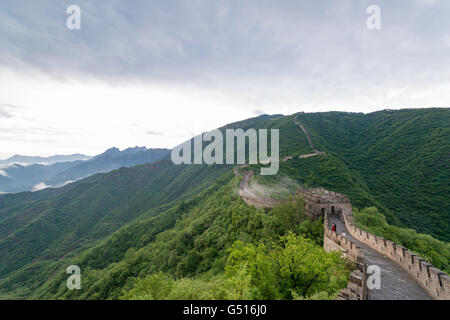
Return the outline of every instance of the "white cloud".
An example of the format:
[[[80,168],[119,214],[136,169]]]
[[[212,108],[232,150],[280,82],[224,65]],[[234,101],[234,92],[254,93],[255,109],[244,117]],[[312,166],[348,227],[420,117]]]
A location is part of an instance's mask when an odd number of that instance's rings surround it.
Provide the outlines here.
[[[0,175],[4,177],[8,177],[9,178],[10,177],[4,170],[0,170]]]
[[[0,103],[0,118],[12,118],[16,116],[16,111],[19,109],[23,109],[23,107],[9,104],[4,103]]]
[[[150,130],[149,130],[145,133],[148,135],[160,136],[164,136],[164,133],[158,131]]]
[[[39,191],[50,187],[46,185],[46,184],[42,182],[38,184],[37,184],[34,186],[33,187],[31,191],[34,192]]]
[[[450,49],[450,36],[448,33],[446,36],[445,34],[442,38],[442,40],[445,46],[446,47]]]
[[[71,183],[75,182],[77,180],[70,180],[63,183],[56,185],[48,185],[42,182],[33,186],[33,187],[31,191],[34,192],[42,190],[49,188],[59,188]]]
[[[261,110],[257,109],[252,111],[254,115],[259,116],[265,114],[265,112]]]

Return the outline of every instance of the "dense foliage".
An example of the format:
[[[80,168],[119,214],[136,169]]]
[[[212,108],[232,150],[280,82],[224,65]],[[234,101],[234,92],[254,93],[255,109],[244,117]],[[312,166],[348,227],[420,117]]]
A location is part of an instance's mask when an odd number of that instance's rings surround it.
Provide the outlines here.
[[[120,297],[135,284],[137,278],[143,279],[154,273],[163,272],[185,285],[190,281],[199,285],[211,286],[224,280],[228,285],[232,279],[228,267],[237,264],[228,259],[229,255],[236,250],[239,243],[255,247],[261,245],[273,251],[273,243],[278,241],[280,236],[291,232],[302,236],[302,243],[315,250],[317,257],[324,253],[322,249],[323,233],[323,221],[310,221],[304,216],[302,203],[298,201],[286,203],[272,209],[260,210],[245,205],[233,191],[239,182],[239,178],[232,178],[230,174],[218,180],[211,188],[187,201],[181,203],[158,216],[134,223],[116,232],[106,241],[74,258],[59,260],[36,277],[28,280],[31,282],[27,290],[33,292],[33,297],[46,298],[56,297],[63,298],[88,298],[115,299]],[[343,261],[332,258],[334,263],[320,275],[322,285],[316,284],[308,295],[325,290],[331,296],[336,295],[339,287],[345,285],[348,272]],[[79,265],[83,271],[83,291],[68,291],[65,287],[65,278],[64,267],[71,264]],[[31,270],[27,269],[18,275],[9,278],[0,285],[13,289],[17,282],[17,277],[26,277]],[[278,298],[286,297],[285,289],[279,289]],[[326,281],[332,283],[327,290],[324,289]],[[59,273],[52,273],[56,269],[60,269]],[[263,254],[261,246],[259,253]]]
[[[450,108],[436,109],[387,110],[366,114],[361,114],[334,112],[324,113],[300,114],[298,120],[307,127],[317,149],[326,151],[340,170],[348,171],[353,183],[335,186],[342,179],[340,175],[326,181],[331,189],[349,194],[359,207],[376,206],[387,216],[389,222],[397,226],[412,228],[419,232],[430,234],[441,240],[450,241],[450,185]],[[368,203],[360,202],[361,197],[355,195],[351,189],[358,188],[367,193],[366,199],[373,200]],[[313,172],[321,176],[331,178],[334,172],[327,173]]]
[[[157,215],[175,204],[177,200],[187,198],[199,190],[206,187],[222,174],[230,170],[227,166],[212,168],[197,166],[174,166],[169,159],[160,162],[129,168],[122,168],[103,175],[96,175],[65,187],[60,190],[45,190],[41,192],[5,195],[0,198],[0,275],[5,275],[37,260],[56,260],[68,254],[75,253],[88,248],[135,219]]]
[[[292,299],[296,298],[305,299],[325,299],[336,298],[338,291],[344,287],[348,281],[349,269],[338,252],[327,253],[312,240],[294,234],[290,232],[282,237],[268,249],[262,244],[256,246],[251,243],[245,244],[239,240],[234,242],[230,249],[225,268],[225,273],[209,278],[182,278],[175,280],[163,273],[156,273],[136,281],[132,289],[123,295],[121,299],[266,299]]]

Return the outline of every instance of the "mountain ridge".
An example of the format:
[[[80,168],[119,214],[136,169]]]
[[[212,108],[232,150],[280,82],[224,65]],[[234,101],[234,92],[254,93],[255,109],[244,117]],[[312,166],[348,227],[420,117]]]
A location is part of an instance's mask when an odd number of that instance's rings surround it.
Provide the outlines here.
[[[111,148],[100,154],[85,160],[81,160],[66,162],[58,162],[46,165],[40,164],[31,164],[27,165],[19,164],[13,164],[0,166],[0,192],[13,192],[34,191],[48,187],[59,187],[71,182],[73,182],[97,173],[106,172],[123,167],[128,167],[145,163],[150,163],[159,160],[168,156],[171,151],[168,149],[137,147],[124,149],[122,152],[117,148]]]

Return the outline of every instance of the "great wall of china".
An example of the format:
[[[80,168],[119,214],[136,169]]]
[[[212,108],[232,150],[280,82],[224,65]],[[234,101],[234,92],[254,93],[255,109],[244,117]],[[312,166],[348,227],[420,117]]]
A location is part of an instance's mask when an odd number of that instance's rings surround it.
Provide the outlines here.
[[[363,300],[367,299],[376,300],[424,300],[429,299],[450,300],[450,277],[405,248],[389,240],[371,234],[358,228],[354,224],[350,199],[348,196],[319,188],[298,190],[297,194],[305,200],[305,214],[312,219],[324,218],[324,247],[326,251],[337,250],[341,251],[345,257],[355,263],[355,270],[351,273],[348,287],[339,293],[339,299],[346,300]],[[272,207],[277,204],[278,200],[258,197],[248,189],[249,180],[253,177],[252,172],[246,171],[240,185],[239,194],[247,204],[259,207]],[[376,266],[380,268],[381,288],[368,290],[366,282],[368,277],[367,270],[368,266]],[[336,232],[331,230],[331,224],[336,224],[337,228]]]
[[[308,132],[304,126],[300,124],[297,120],[298,114],[294,119],[293,121],[303,132],[307,138],[309,144],[311,148],[314,152],[310,154],[304,154],[299,156],[299,158],[307,158],[319,155],[322,155],[326,153],[324,152],[322,152],[316,149]]]
[[[325,251],[339,250],[346,257],[356,265],[350,276],[348,286],[339,293],[338,299],[345,300],[401,300],[424,300],[429,299],[450,300],[450,277],[446,274],[405,248],[391,241],[364,231],[355,226],[350,199],[348,196],[321,188],[297,190],[297,195],[302,197],[305,202],[305,214],[312,219],[324,218],[324,247]],[[253,171],[245,171],[243,179],[240,183],[239,194],[248,205],[259,207],[273,207],[280,201],[255,195],[249,188],[249,183],[253,176]],[[367,271],[369,266],[379,267],[381,279],[381,288],[369,290],[367,285],[368,275]],[[310,137],[305,128],[297,122],[295,117],[294,122],[301,128],[306,135],[311,147],[315,152],[314,156],[323,153],[314,148]],[[337,231],[332,231],[331,227],[335,223]],[[285,157],[282,161],[287,161],[293,157]],[[234,174],[239,175],[238,167]]]

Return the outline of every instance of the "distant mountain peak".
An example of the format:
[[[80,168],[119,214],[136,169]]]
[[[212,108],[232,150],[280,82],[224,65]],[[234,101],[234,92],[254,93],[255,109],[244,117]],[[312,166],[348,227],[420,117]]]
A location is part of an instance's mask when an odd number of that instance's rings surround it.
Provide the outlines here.
[[[128,154],[133,154],[139,152],[145,152],[149,150],[145,147],[141,147],[137,146],[135,147],[131,147],[124,150],[121,152]]]
[[[35,190],[39,190],[44,186],[58,187],[63,185],[69,181],[75,181],[94,174],[102,172],[108,172],[115,169],[154,162],[170,156],[170,149],[148,149],[144,147],[135,146],[120,151],[117,147],[113,147],[98,155],[85,161],[68,161],[56,163],[43,163],[45,159],[39,158],[37,163],[23,163],[22,159],[16,157],[17,162],[14,164],[8,163],[0,164],[0,191],[9,192],[17,192]]]
[[[106,150],[106,151],[99,155],[112,154],[120,153],[120,149],[116,147],[113,147]]]
[[[101,157],[106,156],[116,157],[126,155],[132,155],[139,152],[145,152],[149,150],[151,150],[145,147],[141,147],[137,146],[135,147],[131,147],[127,148],[122,151],[121,152],[119,148],[115,147],[110,148],[101,154],[100,154],[92,159],[93,160]]]

